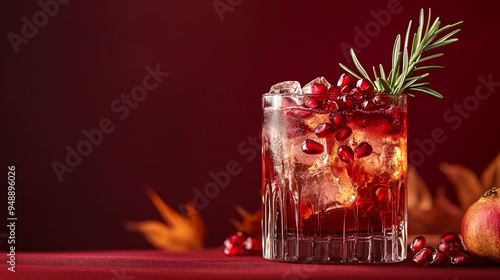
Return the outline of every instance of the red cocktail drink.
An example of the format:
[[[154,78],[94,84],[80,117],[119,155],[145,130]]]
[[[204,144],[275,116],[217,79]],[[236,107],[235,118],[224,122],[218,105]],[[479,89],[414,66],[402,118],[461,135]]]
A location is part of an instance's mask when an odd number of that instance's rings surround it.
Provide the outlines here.
[[[370,262],[400,262],[406,257],[407,221],[407,192],[406,187],[407,165],[407,128],[406,95],[375,94],[369,90],[359,92],[315,94],[313,89],[311,94],[281,93],[270,93],[263,96],[264,119],[263,124],[263,250],[265,259],[294,262],[347,263]]]

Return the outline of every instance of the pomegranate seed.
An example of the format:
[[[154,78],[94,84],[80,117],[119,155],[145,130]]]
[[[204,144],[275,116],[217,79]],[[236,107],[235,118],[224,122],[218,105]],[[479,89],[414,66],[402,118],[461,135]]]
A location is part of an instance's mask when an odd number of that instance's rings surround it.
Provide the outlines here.
[[[325,94],[330,86],[330,83],[323,77],[318,77],[308,83],[304,86],[302,88],[302,93],[307,94],[317,95],[320,94]],[[326,98],[326,96],[319,96],[318,99]]]
[[[331,135],[335,130],[332,124],[328,123],[324,123],[317,126],[319,127],[316,128],[314,133],[319,137],[325,137]]]
[[[323,153],[324,149],[323,145],[315,141],[308,139],[306,139],[302,144],[301,148],[304,153],[309,154],[318,154]]]
[[[328,88],[325,84],[321,83],[314,83],[312,86],[312,94],[323,94],[327,93]]]
[[[285,114],[287,114],[287,116],[293,115],[292,116],[296,117],[300,117],[303,118],[307,117],[311,115],[311,112],[305,110],[299,109],[293,109]]]
[[[363,110],[368,111],[372,111],[376,109],[376,107],[372,101],[368,100],[364,100],[361,105],[361,108],[362,106]]]
[[[431,260],[429,264],[431,266],[441,266],[447,264],[449,260],[449,257],[443,252],[437,249],[435,249],[432,255]]]
[[[262,242],[258,238],[251,236],[249,236],[244,242],[244,248],[252,253],[254,253],[258,252],[262,250]]]
[[[358,96],[363,94],[363,92],[358,88],[354,88],[349,92],[353,95],[358,95]]]
[[[225,254],[229,256],[244,255],[248,255],[249,253],[248,251],[243,248],[231,246],[229,247],[225,247],[224,252]]]
[[[438,245],[438,249],[443,252],[449,256],[454,256],[464,251],[460,243],[453,241],[450,243],[440,242]]]
[[[225,242],[228,242],[233,245],[243,244],[243,241],[249,236],[245,233],[240,231],[232,235],[225,240]]]
[[[312,203],[311,202],[307,202],[301,201],[299,207],[299,213],[301,217],[301,218],[306,219],[310,217],[313,213],[312,207]]]
[[[449,243],[454,242],[461,243],[461,240],[458,234],[453,232],[449,232],[445,234],[443,234],[440,238],[440,243]]]
[[[353,150],[348,146],[340,146],[338,150],[338,154],[340,159],[348,164],[352,164],[354,161],[354,157]]]
[[[345,124],[346,118],[344,114],[340,113],[332,113],[330,116],[330,120],[332,124],[333,124],[335,128],[340,128],[344,126]]]
[[[426,246],[417,252],[413,258],[413,262],[415,262],[418,266],[425,267],[429,265],[431,260],[432,260],[432,255],[434,251],[434,249],[433,248],[429,246]]]
[[[341,93],[341,88],[338,86],[332,86],[328,89],[327,93],[330,94],[334,94]]]
[[[322,103],[322,101],[314,98],[308,98],[305,103],[305,106],[309,108],[314,109],[321,107]]]
[[[342,141],[346,139],[352,134],[352,130],[350,127],[346,126],[345,126],[343,127],[342,127],[336,132],[335,137],[338,141]],[[352,152],[352,149],[351,150]]]
[[[354,76],[348,73],[343,73],[340,77],[337,83],[337,87],[338,86],[341,88],[345,86],[354,86],[355,80]]]
[[[451,256],[450,261],[452,265],[464,265],[472,262],[470,256],[463,252],[461,252],[454,256]]]
[[[355,155],[357,159],[368,156],[372,153],[372,148],[370,144],[366,142],[362,142],[356,147],[355,151]]]
[[[352,89],[349,85],[347,85],[341,88],[341,93],[350,93]]]
[[[413,254],[415,254],[427,245],[426,242],[426,240],[424,236],[417,236],[412,242],[410,245],[410,249]]]
[[[329,108],[334,112],[342,109],[343,108],[343,104],[341,100],[329,100],[328,103]]]
[[[372,84],[367,80],[363,78],[357,81],[356,86],[358,88],[365,93],[370,94],[372,94],[374,91]]]
[[[354,97],[353,96],[349,96],[345,95],[341,97],[342,101],[344,101],[346,109],[356,109],[356,102]]]
[[[224,252],[225,254],[230,256],[239,255],[244,255],[248,254],[248,252],[244,247],[244,243],[248,236],[246,233],[242,232],[237,232],[237,233],[227,238],[224,242]]]
[[[376,205],[381,209],[385,209],[390,203],[392,199],[392,193],[390,188],[386,186],[381,185],[374,187],[374,200]]]

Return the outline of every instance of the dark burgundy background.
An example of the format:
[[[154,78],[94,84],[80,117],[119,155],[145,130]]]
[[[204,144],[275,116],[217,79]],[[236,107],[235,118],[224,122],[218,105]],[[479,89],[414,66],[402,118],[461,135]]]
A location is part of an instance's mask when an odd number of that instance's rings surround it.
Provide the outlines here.
[[[207,223],[207,246],[218,246],[234,229],[228,220],[238,217],[233,205],[238,204],[253,212],[260,207],[260,158],[246,161],[250,154],[238,153],[238,146],[252,136],[256,137],[261,125],[261,95],[274,83],[284,80],[297,80],[304,84],[318,76],[324,76],[334,83],[342,72],[338,65],[347,61],[339,46],[343,42],[353,45],[356,26],[362,29],[374,19],[370,12],[385,10],[389,1],[229,1],[235,5],[220,18],[211,1],[70,1],[26,44],[21,44],[16,55],[7,37],[9,31],[21,35],[22,17],[30,19],[40,8],[36,1],[7,0],[1,3],[1,55],[0,94],[2,132],[0,177],[6,178],[7,165],[16,165],[17,185],[17,250],[58,250],[150,248],[141,236],[124,230],[123,222],[161,218],[142,190],[145,185],[151,185],[173,208],[193,198],[193,188],[199,189],[213,181],[208,173],[223,171],[230,160],[237,161],[242,170],[201,212]],[[465,1],[401,1],[401,13],[392,15],[389,24],[372,37],[358,56],[366,67],[383,62],[388,68],[394,39],[397,33],[405,33],[409,19],[417,20],[420,8],[432,7],[434,15],[439,15],[445,24],[464,20],[458,43],[445,47],[445,56],[435,61],[447,68],[431,72],[432,87],[446,95],[443,101],[423,94],[409,101],[409,155],[419,149],[415,141],[429,138],[434,129],[441,128],[448,138],[417,167],[433,190],[440,184],[451,188],[436,167],[443,161],[467,165],[479,174],[498,152],[499,87],[454,130],[443,114],[472,95],[479,84],[478,77],[492,75],[493,80],[500,81],[499,22],[497,10],[491,2]],[[84,137],[80,131],[97,128],[102,118],[110,118],[116,127],[72,172],[64,174],[62,183],[58,181],[51,166],[52,161],[64,162],[67,144],[74,148]],[[112,102],[141,83],[147,65],[154,67],[171,74],[122,121],[109,107]],[[6,215],[6,180],[2,179],[0,218]]]

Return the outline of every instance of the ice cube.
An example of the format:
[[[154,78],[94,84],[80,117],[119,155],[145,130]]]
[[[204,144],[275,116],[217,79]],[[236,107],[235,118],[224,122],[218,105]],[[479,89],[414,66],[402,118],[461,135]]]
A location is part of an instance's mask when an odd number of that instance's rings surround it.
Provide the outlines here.
[[[405,172],[404,168],[404,164],[402,164],[402,152],[400,148],[391,144],[385,144],[373,152],[367,156],[356,160],[356,161],[352,167],[351,176],[352,182],[362,188],[367,186],[375,180],[397,180]],[[376,143],[376,141],[372,141],[372,143]]]
[[[270,89],[269,93],[277,93],[296,94],[302,94],[302,91],[300,83],[296,81],[283,81],[272,86]]]
[[[323,76],[321,77],[316,78],[307,84],[302,88],[302,92],[307,94],[320,93],[326,93],[326,92],[331,85]],[[324,92],[317,92],[318,90],[317,85],[314,84],[321,84],[325,86]]]
[[[285,106],[302,106],[304,102],[303,98],[296,95],[302,95],[302,89],[300,83],[296,81],[284,81],[271,86],[269,93],[272,94],[280,94],[278,93],[287,94],[294,94],[291,96],[286,98],[282,98],[278,96],[272,97],[276,100],[273,103],[275,107],[279,107],[283,105]]]
[[[357,190],[352,184],[350,179],[345,169],[333,171],[329,166],[323,167],[298,174],[301,178],[296,179],[303,184],[301,184],[301,200],[310,202],[314,205],[313,209],[317,211],[327,211],[338,208],[350,207],[357,195]]]

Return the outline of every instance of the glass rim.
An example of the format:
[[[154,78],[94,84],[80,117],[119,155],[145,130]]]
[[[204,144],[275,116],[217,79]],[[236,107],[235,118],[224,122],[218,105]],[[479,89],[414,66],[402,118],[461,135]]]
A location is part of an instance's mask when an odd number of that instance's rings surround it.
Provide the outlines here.
[[[261,95],[264,97],[268,96],[271,97],[277,97],[275,96],[282,97],[318,97],[337,96],[342,96],[349,95],[353,96],[358,94],[346,93],[326,93],[322,94],[302,93],[265,93]],[[374,93],[373,97],[372,98],[377,96],[386,97],[402,97],[402,96],[406,97],[409,95],[406,93],[399,94],[389,93]],[[361,94],[358,96],[366,96],[366,94]]]

